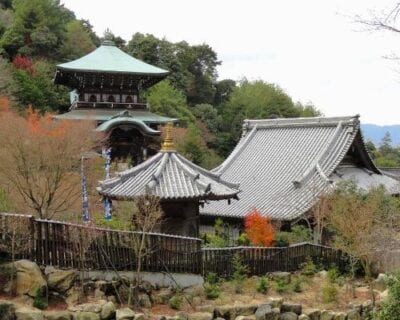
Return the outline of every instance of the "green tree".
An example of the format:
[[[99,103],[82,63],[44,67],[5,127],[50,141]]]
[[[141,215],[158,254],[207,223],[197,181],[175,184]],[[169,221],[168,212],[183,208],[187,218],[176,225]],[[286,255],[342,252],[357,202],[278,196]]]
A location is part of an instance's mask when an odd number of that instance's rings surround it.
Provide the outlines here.
[[[125,49],[125,47],[126,41],[122,38],[119,36],[115,36],[113,32],[109,29],[107,28],[104,32],[103,37],[99,39],[102,41],[108,40],[114,42],[115,45],[119,48],[123,50]]]
[[[191,123],[195,123],[195,118],[187,106],[185,97],[182,93],[172,86],[168,80],[164,80],[151,88],[147,93],[147,100],[150,105],[150,111],[162,115],[170,117],[179,119],[181,124],[185,126]]]
[[[60,49],[60,55],[66,60],[73,60],[78,58],[94,50],[95,46],[89,33],[81,21],[77,20],[73,20],[66,24],[66,35],[65,40],[62,45]]]
[[[215,133],[217,133],[219,129],[222,120],[216,109],[211,105],[209,104],[200,104],[193,107],[193,113],[197,119],[201,120],[210,132]]]
[[[51,81],[55,71],[55,69],[53,65],[45,61],[37,61],[33,66],[33,72],[21,69],[15,69],[13,73],[14,87],[14,94],[21,107],[24,108],[29,105],[32,105],[35,109],[43,111],[54,111],[67,108],[69,105],[67,89],[65,87],[57,86]]]
[[[229,99],[231,94],[235,88],[236,86],[236,81],[229,79],[225,79],[215,83],[215,88],[216,90],[214,98],[214,105],[216,106],[220,106],[227,102]]]
[[[0,45],[11,58],[18,53],[26,55],[49,57],[54,57],[57,53],[65,38],[65,24],[75,18],[73,13],[67,9],[57,0],[14,0],[13,4],[14,10],[15,18],[12,24],[2,37]]]
[[[204,143],[201,138],[200,132],[194,124],[190,124],[184,137],[178,143],[177,148],[179,152],[192,161],[197,165],[201,165],[204,159],[205,155],[205,150]]]

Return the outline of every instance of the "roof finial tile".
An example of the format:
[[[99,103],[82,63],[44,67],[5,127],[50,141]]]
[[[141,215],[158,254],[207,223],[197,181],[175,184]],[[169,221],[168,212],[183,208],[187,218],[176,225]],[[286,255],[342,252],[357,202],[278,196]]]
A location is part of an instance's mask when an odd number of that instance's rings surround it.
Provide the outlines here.
[[[161,147],[161,151],[165,151],[167,152],[172,151],[176,151],[175,145],[172,136],[173,125],[170,121],[166,126],[166,135]]]

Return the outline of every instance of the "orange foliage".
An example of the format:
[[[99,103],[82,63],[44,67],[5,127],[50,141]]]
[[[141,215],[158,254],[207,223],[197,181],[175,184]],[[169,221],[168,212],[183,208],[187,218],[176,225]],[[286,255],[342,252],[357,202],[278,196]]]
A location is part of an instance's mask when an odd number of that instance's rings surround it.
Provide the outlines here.
[[[0,112],[2,112],[9,111],[10,109],[10,99],[9,101],[8,97],[4,96],[0,96]]]
[[[275,238],[275,233],[270,219],[266,217],[262,216],[262,214],[255,208],[246,214],[245,221],[245,232],[248,238],[253,245],[262,246],[271,246]]]

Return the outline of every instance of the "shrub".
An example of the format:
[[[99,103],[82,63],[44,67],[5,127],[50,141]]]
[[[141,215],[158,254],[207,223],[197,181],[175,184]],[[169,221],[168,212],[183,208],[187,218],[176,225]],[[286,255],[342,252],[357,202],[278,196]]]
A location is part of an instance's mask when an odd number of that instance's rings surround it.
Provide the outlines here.
[[[292,290],[295,292],[299,293],[303,291],[302,284],[302,279],[300,277],[296,277],[293,282],[292,285]]]
[[[378,320],[386,320],[399,319],[400,317],[400,274],[398,274],[389,276],[388,286],[389,294],[387,300],[383,302],[382,306],[374,318]]]
[[[259,282],[257,286],[257,291],[263,294],[266,294],[268,292],[269,288],[269,279],[268,281],[267,277],[263,276],[264,277],[261,277]]]
[[[242,258],[241,260],[240,254],[236,253],[233,257],[232,261],[234,273],[233,274],[232,279],[235,286],[235,292],[237,293],[241,293],[242,291],[244,281],[246,278],[248,271],[248,267],[242,263]]]
[[[289,284],[286,279],[282,278],[278,278],[275,280],[276,286],[276,291],[281,294],[281,293],[285,293],[289,291]]]
[[[169,305],[172,309],[179,310],[180,310],[181,306],[183,302],[183,298],[181,294],[180,293],[176,293],[169,301]]]
[[[306,259],[306,262],[300,265],[301,269],[301,273],[302,275],[311,276],[315,274],[317,270],[316,266],[311,258],[311,257],[308,256]]]
[[[332,303],[337,301],[338,290],[334,284],[328,281],[326,282],[325,282],[322,288],[322,301],[325,303]]]
[[[257,209],[253,209],[253,210],[246,214],[245,221],[245,232],[247,237],[253,245],[260,246],[271,246],[275,238],[275,232],[270,219],[262,215]]]
[[[304,242],[309,242],[312,240],[312,236],[309,228],[306,227],[302,225],[296,225],[292,227],[290,232],[285,231],[277,232],[276,237],[275,246],[280,247],[284,247],[293,244]]]
[[[336,266],[334,265],[328,270],[327,275],[328,280],[332,283],[336,283],[339,277],[340,277],[340,273]]]
[[[212,300],[219,298],[220,294],[219,279],[217,274],[215,273],[208,273],[206,277],[206,281],[204,285],[205,292],[208,299],[214,299]]]
[[[47,300],[46,296],[45,296],[42,288],[38,288],[36,292],[36,294],[34,298],[33,305],[36,308],[43,310],[47,308],[48,306]]]

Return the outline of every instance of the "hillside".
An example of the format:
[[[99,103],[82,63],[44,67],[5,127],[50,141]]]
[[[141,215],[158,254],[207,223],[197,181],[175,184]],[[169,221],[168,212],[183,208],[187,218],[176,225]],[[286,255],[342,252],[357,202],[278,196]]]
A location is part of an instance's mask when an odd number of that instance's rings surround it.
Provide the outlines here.
[[[364,137],[366,141],[370,140],[371,141],[376,145],[380,144],[380,143],[386,132],[389,132],[391,136],[393,145],[400,145],[400,125],[393,125],[381,126],[373,124],[362,124],[362,129]]]

